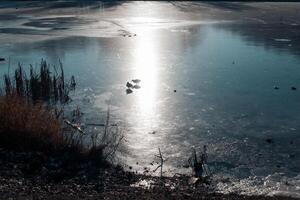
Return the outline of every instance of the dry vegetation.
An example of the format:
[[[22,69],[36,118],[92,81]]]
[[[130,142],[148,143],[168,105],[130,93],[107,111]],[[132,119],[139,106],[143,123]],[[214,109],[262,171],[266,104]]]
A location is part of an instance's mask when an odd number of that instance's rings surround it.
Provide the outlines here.
[[[59,64],[59,68],[53,66],[53,71],[50,70],[50,65],[43,59],[40,64],[39,72],[30,65],[30,74],[28,77],[20,64],[18,64],[18,68],[15,71],[13,79],[8,74],[4,76],[5,90],[5,94],[8,95],[16,94],[23,97],[28,101],[35,103],[41,101],[54,104],[58,102],[63,103],[67,103],[70,101],[69,92],[75,89],[76,84],[74,76],[72,76],[69,82],[65,82],[64,72],[62,63]]]
[[[59,120],[40,103],[38,104],[31,104],[27,102],[24,98],[18,95],[7,95],[0,98],[0,146],[8,148],[13,148],[21,150],[53,150],[57,148],[63,144],[63,140],[61,132],[61,128]]]
[[[37,151],[49,154],[67,154],[75,160],[80,160],[88,158],[103,164],[113,157],[123,137],[122,136],[117,126],[113,127],[109,126],[109,112],[103,128],[103,133],[95,133],[91,135],[86,135],[76,124],[72,124],[72,120],[67,120],[64,115],[63,105],[58,110],[56,104],[65,105],[71,101],[69,94],[70,91],[74,90],[76,85],[75,79],[72,75],[70,81],[66,82],[64,77],[64,73],[62,63],[57,69],[54,65],[52,72],[50,65],[46,61],[42,60],[38,71],[30,67],[30,75],[27,76],[21,65],[16,69],[13,77],[4,76],[4,93],[0,98],[0,148],[4,148],[12,150],[31,151]],[[65,125],[69,126],[66,132]]]

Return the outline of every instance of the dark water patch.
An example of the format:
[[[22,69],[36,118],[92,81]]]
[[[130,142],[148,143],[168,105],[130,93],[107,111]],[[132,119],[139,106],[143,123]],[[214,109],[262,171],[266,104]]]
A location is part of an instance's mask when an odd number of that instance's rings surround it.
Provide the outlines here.
[[[16,20],[20,19],[24,19],[25,17],[12,14],[0,14],[0,20],[3,21]]]
[[[10,34],[14,34],[19,35],[17,34],[33,35],[47,35],[50,33],[47,31],[34,29],[24,28],[0,28],[0,33]]]
[[[113,0],[109,1],[102,1],[104,2],[98,1],[71,1],[55,2],[49,3],[47,8],[50,9],[64,8],[81,7],[91,7],[92,9],[99,8],[107,8],[123,4],[124,3],[119,1]]]
[[[240,3],[234,2],[205,2],[205,4],[206,4],[213,7],[224,10],[238,11],[242,11],[254,9],[253,7],[239,2]]]
[[[125,2],[122,2],[113,0],[111,1],[103,1],[105,2],[97,1],[28,1],[24,2],[20,1],[5,1],[1,2],[0,8],[31,8],[50,9],[68,8],[72,8],[89,7],[96,8],[100,6],[100,8],[107,8],[123,4]]]
[[[28,26],[42,28],[65,28],[65,29],[71,26],[75,26],[82,25],[94,22],[96,22],[96,20],[86,20],[76,17],[55,17],[51,18],[48,18],[34,19],[29,22],[24,23],[23,25]]]
[[[290,52],[295,55],[300,56],[300,37],[299,39],[300,24],[296,25],[276,23],[260,24],[262,23],[237,23],[233,24],[226,24],[218,25],[220,28],[231,31],[232,33],[239,34],[245,40],[250,44],[258,46],[263,46],[267,49],[277,49],[282,52]]]
[[[253,7],[244,3],[238,2],[240,3],[234,2],[216,2],[212,1],[202,2],[187,2],[189,3],[183,2],[178,2],[174,1],[176,2],[170,2],[171,4],[180,10],[185,12],[189,12],[194,9],[198,11],[204,8],[202,7],[205,6],[206,6],[219,9],[221,10],[234,11],[240,12],[242,11],[255,9]]]
[[[28,1],[24,2],[20,1],[3,1],[2,3],[1,1],[0,8],[29,8],[40,7],[45,5],[45,2],[39,1],[41,2],[37,1],[33,1],[33,2]]]

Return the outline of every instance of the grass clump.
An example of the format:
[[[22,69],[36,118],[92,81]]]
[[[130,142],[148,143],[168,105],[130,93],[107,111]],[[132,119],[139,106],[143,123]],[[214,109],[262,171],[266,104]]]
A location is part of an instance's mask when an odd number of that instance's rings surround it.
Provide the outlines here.
[[[70,101],[69,92],[75,88],[75,79],[73,75],[69,83],[65,82],[63,66],[60,61],[59,69],[54,66],[52,71],[50,70],[50,66],[45,60],[41,60],[39,68],[35,69],[30,64],[29,75],[28,77],[20,63],[11,78],[8,74],[4,75],[4,92],[0,98],[0,145],[3,147],[26,150],[53,151],[58,149],[62,149],[63,146],[70,146],[66,141],[63,135],[61,119],[63,111],[57,112],[56,103],[66,104]]]
[[[42,60],[39,67],[39,71],[34,69],[32,65],[30,65],[30,72],[28,77],[23,68],[19,62],[18,66],[17,70],[16,68],[13,78],[8,75],[4,75],[4,82],[5,94],[8,95],[16,94],[25,98],[29,101],[35,103],[39,101],[42,101],[54,104],[58,102],[62,103],[66,103],[70,101],[69,92],[75,89],[76,83],[73,75],[68,83],[65,80],[63,66],[61,62],[59,64],[59,68],[53,66],[53,72],[51,72],[49,64],[44,60]]]
[[[106,121],[103,127],[103,133],[85,134],[81,129],[76,121],[67,119],[64,115],[64,106],[58,111],[56,104],[64,105],[70,102],[69,92],[75,89],[76,83],[73,75],[69,82],[65,81],[63,68],[61,62],[59,70],[53,66],[54,72],[51,72],[50,67],[44,60],[42,60],[38,71],[33,69],[30,65],[30,75],[27,76],[21,65],[16,69],[13,77],[4,76],[4,92],[0,98],[0,148],[12,150],[35,152],[41,152],[52,160],[56,160],[58,168],[62,168],[69,171],[92,162],[95,166],[102,167],[106,166],[113,158],[115,153],[123,138],[120,131],[117,126],[110,126],[109,110],[107,113]],[[81,114],[79,107],[75,113]],[[44,160],[41,162],[49,162]]]
[[[16,94],[8,95],[0,97],[0,146],[12,149],[25,150],[31,150],[52,151],[60,147],[64,142],[61,131],[61,126],[59,120],[41,103],[37,104],[33,104],[29,103],[22,97]]]

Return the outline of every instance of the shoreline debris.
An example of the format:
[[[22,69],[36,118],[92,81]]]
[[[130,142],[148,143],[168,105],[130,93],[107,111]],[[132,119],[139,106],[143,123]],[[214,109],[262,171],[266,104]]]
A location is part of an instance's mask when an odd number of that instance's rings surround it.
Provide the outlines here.
[[[76,124],[71,123],[69,120],[65,119],[64,122],[71,127],[76,130],[83,134],[84,134],[83,130]]]
[[[207,146],[205,145],[203,146],[203,150],[200,154],[200,157],[198,157],[196,151],[194,147],[193,149],[192,156],[189,158],[188,163],[189,161],[189,166],[193,168],[194,176],[197,178],[204,179],[212,176],[212,173],[207,163],[207,157],[208,159],[207,152]]]

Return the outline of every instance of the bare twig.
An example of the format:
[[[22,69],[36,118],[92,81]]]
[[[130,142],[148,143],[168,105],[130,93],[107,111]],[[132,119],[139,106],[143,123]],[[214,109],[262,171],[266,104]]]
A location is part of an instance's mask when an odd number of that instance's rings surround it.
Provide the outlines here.
[[[153,169],[153,172],[157,172],[155,171],[160,168],[160,177],[164,176],[163,175],[163,165],[165,160],[162,155],[160,148],[158,148],[159,152],[159,154],[154,156],[158,157],[160,160],[160,165],[158,166],[157,167],[154,171]]]
[[[74,124],[72,124],[69,120],[65,119],[64,118],[64,122],[71,127],[76,130],[83,134],[84,134],[83,130],[78,126]]]

